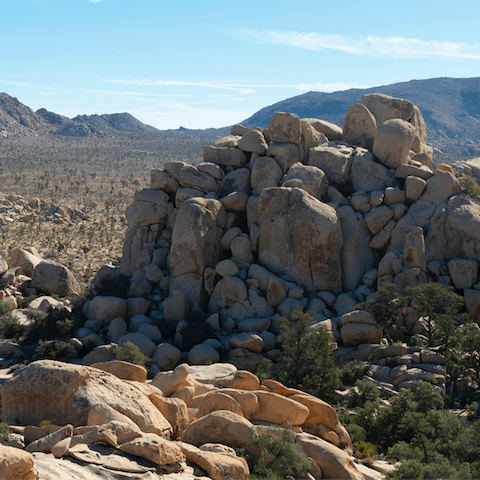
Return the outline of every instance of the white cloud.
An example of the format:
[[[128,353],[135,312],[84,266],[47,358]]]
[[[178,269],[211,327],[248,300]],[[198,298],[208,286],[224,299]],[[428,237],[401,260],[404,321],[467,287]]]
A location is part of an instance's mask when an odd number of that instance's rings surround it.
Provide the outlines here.
[[[121,91],[116,91],[94,90],[89,90],[79,89],[81,90],[92,93],[106,94],[109,95],[129,96],[144,97],[161,98],[168,97],[166,98],[177,97],[193,97],[189,94],[184,94],[180,95],[176,94],[165,94],[145,93],[141,92]]]
[[[166,80],[135,79],[134,79],[132,80],[103,80],[103,82],[141,86],[171,86],[176,87],[180,86],[191,87],[200,87],[213,89],[230,90],[244,94],[249,93],[255,93],[250,90],[244,85],[239,85],[218,81],[202,81],[194,82],[188,81]]]
[[[318,90],[328,92],[346,90],[353,88],[369,88],[371,85],[348,84],[343,82],[329,83],[323,83],[319,82],[312,84],[301,83],[299,84],[254,84],[246,82],[208,81],[193,82],[189,81],[165,80],[135,79],[131,80],[102,80],[103,82],[108,83],[139,86],[182,87],[196,87],[221,90],[227,90],[235,92],[235,95],[241,94],[242,95],[258,93],[255,89],[269,89],[273,88],[282,89],[295,89],[303,91]],[[224,94],[216,94],[215,97],[219,97],[230,96]],[[130,92],[121,92],[125,94],[135,94]],[[104,92],[107,93],[116,93],[114,92]],[[154,96],[154,94],[143,94],[150,95]]]
[[[274,31],[259,31],[248,29],[240,29],[229,31],[234,36],[240,38],[246,38],[257,43],[290,46],[308,50],[319,51],[325,49],[332,49],[355,55],[382,57],[407,58],[428,58],[433,57],[456,58],[480,60],[480,44],[476,43],[470,44],[435,40],[429,41],[399,37],[378,37],[372,36],[356,38],[352,38],[341,35],[326,35],[319,33],[284,32]]]
[[[88,3],[99,3],[103,0],[88,0]]]
[[[44,85],[33,84],[25,82],[14,81],[4,80],[0,79],[0,84],[2,83],[27,88],[46,90],[54,92],[67,92],[70,90],[61,89],[56,87]]]

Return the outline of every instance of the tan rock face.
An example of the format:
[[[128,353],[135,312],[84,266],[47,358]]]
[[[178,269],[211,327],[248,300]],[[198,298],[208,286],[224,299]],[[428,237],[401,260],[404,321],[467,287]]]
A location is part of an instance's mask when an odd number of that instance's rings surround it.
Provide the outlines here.
[[[320,399],[311,395],[305,394],[303,395],[297,394],[290,397],[289,398],[300,403],[308,408],[309,414],[303,425],[306,428],[310,428],[322,425],[336,433],[340,442],[340,443],[352,448],[352,443],[349,435],[347,431],[340,422],[335,410],[332,406]]]
[[[445,225],[442,233],[445,239],[445,256],[447,259],[460,258],[474,259],[480,262],[480,207],[476,201],[463,195],[453,197],[448,201],[446,211]],[[451,175],[447,172],[444,172],[445,175]]]
[[[254,420],[266,421],[277,424],[284,425],[290,424],[293,426],[303,424],[309,415],[309,411],[307,407],[296,401],[275,393],[258,390],[253,392],[257,397],[259,401],[259,407],[254,415]]]
[[[186,379],[189,372],[189,366],[186,364],[181,364],[172,371],[158,374],[152,381],[151,384],[161,390],[165,396],[169,396],[182,388],[186,386]]]
[[[151,188],[154,189],[161,190],[165,192],[169,192],[174,193],[180,188],[180,183],[165,170],[159,169],[151,169]]]
[[[308,161],[308,165],[320,168],[326,175],[330,183],[334,184],[341,184],[347,181],[350,176],[354,150],[352,147],[341,144],[337,144],[330,142],[311,149]]]
[[[135,422],[125,415],[122,414],[115,410],[111,407],[105,404],[96,404],[91,407],[88,415],[87,424],[85,425],[92,426],[100,425],[114,421],[121,422],[130,425],[131,428],[138,428],[138,426]]]
[[[282,170],[274,158],[264,156],[257,159],[252,169],[251,180],[252,188],[256,189],[259,194],[264,188],[277,186],[283,175]]]
[[[257,130],[253,130],[248,132],[242,136],[238,143],[238,147],[242,150],[246,152],[256,153],[260,155],[265,155],[267,150],[268,146],[265,140],[263,133]]]
[[[32,454],[16,448],[5,446],[0,443],[0,474],[2,479],[29,480],[38,480],[38,475],[34,465],[34,458]]]
[[[213,212],[198,203],[187,201],[180,208],[177,214],[172,235],[172,242],[170,251],[172,279],[185,274],[193,274],[203,275],[205,268],[212,265],[216,264],[219,258],[219,244],[222,232],[217,225],[217,215]]]
[[[145,383],[147,375],[146,369],[142,366],[122,361],[115,360],[108,362],[96,363],[91,365],[92,368],[96,368],[103,371],[111,373],[117,377],[124,380],[139,381],[137,382]]]
[[[290,278],[310,291],[328,290],[338,293],[341,289],[341,275],[340,252],[343,241],[341,226],[334,209],[312,197],[302,190],[286,188],[273,188],[262,191],[258,207],[259,217],[259,255],[260,263],[273,272],[279,275],[287,274]]]
[[[72,293],[80,294],[80,287],[73,275],[65,266],[50,260],[43,260],[34,267],[32,279],[30,283],[30,287],[46,293],[54,293],[59,295],[65,297]]]
[[[151,433],[149,434],[144,434],[118,446],[120,450],[127,453],[145,458],[153,462],[158,465],[169,465],[181,463],[185,461],[185,457],[180,447],[174,442],[162,438],[157,435]]]
[[[345,480],[347,479],[356,480],[364,479],[363,475],[359,472],[350,456],[344,451],[330,443],[313,435],[303,433],[296,435],[296,441],[302,448],[305,452],[307,456],[311,457],[315,463],[321,467],[323,478]]]
[[[243,151],[238,148],[227,147],[219,146],[218,147],[206,146],[203,150],[203,158],[205,162],[211,162],[220,165],[225,166],[229,166],[237,168],[243,167],[246,161],[247,156]]]
[[[252,443],[254,429],[254,425],[244,417],[231,412],[223,411],[215,411],[191,423],[182,434],[181,440],[192,445],[199,446],[205,443],[220,443],[235,448],[244,448],[248,452],[258,457],[260,453],[260,448],[256,445]]]
[[[204,451],[190,444],[182,442],[177,442],[186,458],[187,461],[194,463],[203,468],[212,479],[217,480],[222,480],[226,478],[242,479],[249,474],[248,464],[244,458],[235,456],[222,454],[217,452]]]
[[[357,145],[372,151],[373,143],[377,130],[377,122],[374,116],[366,106],[360,103],[351,106],[347,112],[344,119],[342,140],[353,145]]]
[[[360,103],[366,106],[376,119],[379,126],[389,120],[398,118],[410,122],[415,114],[415,108],[412,102],[402,99],[383,94],[365,94],[360,101]],[[415,121],[420,121],[420,118]]]
[[[304,162],[308,161],[310,149],[314,147],[318,146],[328,141],[328,138],[322,133],[316,130],[313,126],[308,123],[301,120],[302,140],[301,146],[303,150],[304,154]]]
[[[329,141],[337,141],[342,140],[342,128],[330,122],[324,120],[312,118],[303,118],[302,121],[311,125],[319,132],[325,135]]]
[[[432,202],[437,206],[449,200],[454,195],[460,193],[460,187],[456,178],[451,172],[436,169],[434,172],[434,176],[428,179],[426,183],[426,187],[424,193],[421,195],[420,200],[424,200]]]
[[[319,168],[312,166],[305,165],[298,163],[291,166],[283,181],[282,186],[287,187],[294,187],[301,188],[314,197],[321,200],[323,195],[325,195],[328,185],[328,181],[324,172]]]
[[[11,267],[19,267],[16,273],[21,274],[32,277],[34,269],[42,260],[42,258],[27,251],[19,248],[14,248],[10,253],[10,263],[9,261]]]
[[[400,119],[387,120],[387,121],[381,125],[375,137],[372,150],[374,155],[380,160],[380,162],[388,168],[396,168],[403,164],[407,164],[409,159],[408,155],[415,137],[415,128],[409,123]]]
[[[242,390],[256,390],[259,388],[260,382],[257,376],[252,373],[248,371],[235,371],[231,375],[219,378],[215,380],[215,384],[222,387],[226,388]]]
[[[299,117],[297,115],[290,113],[277,112],[270,118],[269,131],[270,137],[272,142],[287,143],[293,143],[297,145],[301,145],[301,125]]]
[[[253,392],[247,391],[231,388],[225,388],[220,391],[224,394],[230,396],[237,401],[241,408],[242,415],[249,420],[252,420],[255,414],[259,407],[259,401],[257,396]]]
[[[113,375],[92,368],[46,360],[33,363],[20,371],[11,379],[4,384],[2,392],[2,413],[4,419],[14,419],[20,424],[29,424],[36,425],[46,419],[59,425],[71,424],[75,426],[86,425],[91,407],[101,402],[132,419],[142,431],[155,433],[165,437],[170,437],[172,428],[163,416],[147,398],[136,389]]]
[[[212,412],[221,410],[224,411],[229,411],[233,412],[238,415],[243,415],[241,407],[239,403],[231,396],[227,395],[220,391],[216,392],[212,392],[202,395],[202,400],[197,406],[198,410],[197,413],[196,418],[200,418]]]

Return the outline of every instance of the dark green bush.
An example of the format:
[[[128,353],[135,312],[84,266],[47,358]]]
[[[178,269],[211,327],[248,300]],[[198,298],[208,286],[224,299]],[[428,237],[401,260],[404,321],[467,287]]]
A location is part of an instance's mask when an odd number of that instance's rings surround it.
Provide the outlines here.
[[[70,343],[64,341],[58,340],[50,340],[46,341],[40,341],[38,345],[35,350],[35,353],[33,359],[36,360],[44,359],[61,360],[67,360],[75,357],[76,353],[73,347]]]
[[[283,354],[282,359],[278,364],[266,359],[257,369],[257,374],[261,380],[271,378],[279,381],[287,386],[301,389],[332,403],[336,398],[333,391],[339,386],[339,374],[330,356],[329,333],[324,329],[315,329],[311,327],[312,314],[294,311],[290,318],[282,317],[280,321],[281,334],[276,338]]]
[[[401,310],[407,303],[407,299],[401,295],[397,287],[388,283],[383,285],[375,292],[374,299],[356,305],[355,308],[367,311],[372,315],[377,323],[381,328],[394,327],[398,324],[399,317],[401,314]]]
[[[347,401],[349,407],[365,407],[367,402],[377,402],[380,396],[379,390],[374,383],[368,380],[358,380],[355,384],[355,388],[351,389],[348,396]]]
[[[366,362],[362,362],[357,360],[358,361],[351,361],[339,367],[339,372],[340,380],[342,384],[349,385],[353,385],[366,374],[367,366]]]
[[[410,293],[412,306],[423,316],[426,323],[426,330],[425,334],[429,341],[429,346],[440,345],[444,347],[444,352],[448,355],[450,349],[456,343],[457,327],[457,316],[464,305],[464,298],[453,292],[452,288],[439,283],[432,282],[425,284],[419,285],[413,288],[407,287],[407,289]]]
[[[48,313],[44,313],[31,310],[29,311],[29,315],[35,319],[35,323],[33,327],[22,342],[23,344],[28,345],[36,343],[41,340],[65,339],[70,336],[74,328],[74,322],[69,317],[73,315],[65,308],[51,308]]]
[[[152,359],[148,357],[141,352],[139,347],[131,342],[126,342],[121,346],[115,347],[113,351],[115,355],[117,360],[123,361],[131,363],[140,365],[148,369]]]
[[[464,175],[458,179],[460,185],[465,194],[471,197],[476,198],[480,198],[480,187],[477,182],[474,178],[468,175]]]
[[[7,339],[12,339],[17,341],[21,339],[25,332],[24,326],[19,323],[10,313],[5,313],[0,318],[0,337]]]
[[[288,476],[292,476],[295,478],[305,478],[307,472],[311,464],[306,455],[295,441],[295,434],[291,429],[278,427],[258,434],[255,434],[252,441],[259,446],[261,450],[261,457],[254,462],[249,456],[253,473],[263,478],[272,479],[282,479]]]
[[[33,300],[37,298],[36,294],[31,296],[27,297],[17,298],[17,305],[19,309],[23,309],[28,307]]]

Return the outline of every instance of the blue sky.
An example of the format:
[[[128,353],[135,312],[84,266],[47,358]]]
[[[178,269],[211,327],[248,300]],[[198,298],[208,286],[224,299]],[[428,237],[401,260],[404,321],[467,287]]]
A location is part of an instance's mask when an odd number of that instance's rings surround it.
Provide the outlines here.
[[[161,129],[222,127],[239,122],[265,106],[311,90],[327,92],[436,77],[480,77],[480,2],[476,0],[459,2],[422,0],[395,2],[371,0],[316,1],[252,0],[233,1],[95,0],[0,0],[0,90],[14,96],[33,109],[43,108],[71,117],[81,114],[129,112],[143,122]]]

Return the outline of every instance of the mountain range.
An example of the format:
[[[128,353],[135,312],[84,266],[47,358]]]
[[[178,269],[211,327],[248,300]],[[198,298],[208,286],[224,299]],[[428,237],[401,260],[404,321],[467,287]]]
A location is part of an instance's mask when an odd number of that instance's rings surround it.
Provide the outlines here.
[[[252,128],[258,127],[267,128],[272,114],[279,111],[295,113],[302,118],[320,118],[342,126],[344,117],[351,105],[358,102],[363,95],[370,93],[380,93],[409,100],[419,107],[427,125],[428,133],[428,143],[445,152],[473,156],[480,154],[480,77],[475,78],[437,78],[405,82],[363,89],[353,89],[330,93],[310,92],[287,99],[263,108],[253,115],[239,123]],[[111,134],[187,136],[203,136],[207,131],[210,135],[218,130],[218,135],[224,135],[228,128],[200,130],[182,129],[162,131],[143,123],[127,113],[96,115],[80,115],[72,119],[49,111],[43,108],[35,112],[15,98],[0,92],[0,136],[23,136],[52,135],[84,137],[91,136],[107,136]]]
[[[99,115],[80,115],[72,119],[49,111],[44,108],[34,111],[20,102],[17,98],[12,97],[5,93],[0,93],[0,136],[32,136],[48,134],[79,137],[94,136],[123,133],[135,135],[154,135],[161,132],[155,128],[144,124],[128,113],[107,114]]]

